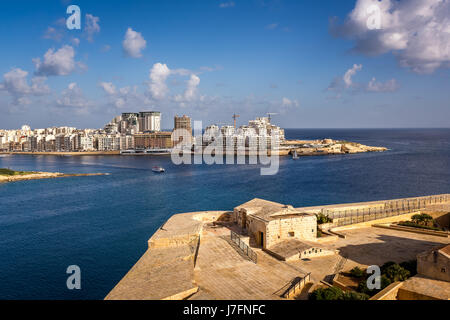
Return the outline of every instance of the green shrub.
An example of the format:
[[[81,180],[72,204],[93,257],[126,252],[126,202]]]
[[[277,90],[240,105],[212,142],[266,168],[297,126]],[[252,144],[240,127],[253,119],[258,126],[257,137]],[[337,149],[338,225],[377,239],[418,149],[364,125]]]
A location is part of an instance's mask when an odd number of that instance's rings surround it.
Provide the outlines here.
[[[430,226],[428,225],[432,224],[433,220],[432,216],[431,216],[427,214],[416,214],[411,217],[411,221],[416,224],[426,226]]]
[[[365,274],[364,271],[357,266],[353,268],[350,272],[350,274],[354,277],[358,278],[362,278]]]
[[[393,264],[386,268],[385,272],[383,274],[392,282],[400,281],[404,281],[410,276],[410,272],[398,264]]]
[[[367,300],[371,297],[369,295],[362,293],[355,292],[353,291],[348,291],[350,292],[345,292],[342,297],[342,300]]]
[[[7,176],[23,175],[28,174],[34,173],[35,172],[18,171],[16,171],[4,168],[0,168],[0,175]]]
[[[411,261],[407,261],[400,263],[400,266],[405,269],[409,271],[410,273],[410,277],[416,275],[417,273],[417,260],[409,260]]]
[[[317,224],[319,224],[319,225],[332,222],[332,219],[331,219],[327,216],[321,213],[317,214],[316,213],[317,220]]]
[[[343,295],[343,291],[340,289],[336,287],[329,287],[327,288],[319,288],[313,291],[310,297],[310,300],[340,300],[340,299]]]
[[[409,221],[404,221],[406,222],[401,222],[397,224],[401,226],[412,227],[422,229],[424,229],[436,231],[442,231],[441,229],[436,227],[425,225],[424,225]]]
[[[386,263],[382,265],[380,269],[382,274],[384,274],[389,267],[396,264],[397,263],[393,261],[390,261],[386,262]]]
[[[369,289],[367,286],[367,280],[365,279],[359,282],[357,290],[360,293],[372,296],[376,294],[388,286],[392,283],[388,278],[386,275],[382,274],[380,278],[380,289]]]
[[[334,287],[323,288],[319,288],[313,291],[309,298],[311,300],[368,300],[369,296],[366,294],[355,292],[353,291],[345,292],[339,288],[332,286]]]

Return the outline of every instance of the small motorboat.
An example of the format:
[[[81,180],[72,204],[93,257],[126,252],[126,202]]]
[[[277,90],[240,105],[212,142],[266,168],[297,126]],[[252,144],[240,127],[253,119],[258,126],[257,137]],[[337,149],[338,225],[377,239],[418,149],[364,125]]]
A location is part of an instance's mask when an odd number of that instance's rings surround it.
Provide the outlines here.
[[[297,155],[297,151],[294,151],[293,155],[292,156],[293,161],[294,160],[298,160],[299,158],[298,153]]]
[[[152,168],[152,171],[156,173],[164,173],[165,171],[165,169],[159,166],[156,166]]]

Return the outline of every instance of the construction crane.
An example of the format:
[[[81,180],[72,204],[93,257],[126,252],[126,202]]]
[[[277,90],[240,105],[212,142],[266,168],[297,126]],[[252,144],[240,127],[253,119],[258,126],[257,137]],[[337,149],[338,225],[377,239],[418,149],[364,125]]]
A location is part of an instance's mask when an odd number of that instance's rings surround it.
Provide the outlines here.
[[[278,113],[267,113],[268,117],[269,123],[271,123],[271,119],[273,115],[278,115]]]
[[[234,121],[234,127],[236,130],[236,122],[237,118],[241,117],[239,116],[241,115],[234,114],[232,117]]]

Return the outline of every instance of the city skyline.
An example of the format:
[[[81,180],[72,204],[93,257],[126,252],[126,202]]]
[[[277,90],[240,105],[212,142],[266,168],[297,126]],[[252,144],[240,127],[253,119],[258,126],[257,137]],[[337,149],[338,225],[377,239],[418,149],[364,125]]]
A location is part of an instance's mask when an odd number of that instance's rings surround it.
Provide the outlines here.
[[[331,2],[324,5],[294,1],[256,1],[252,1],[126,2],[111,1],[106,4],[81,1],[76,3],[81,9],[81,30],[67,30],[65,23],[68,1],[20,1],[2,4],[0,18],[10,31],[0,34],[0,40],[7,45],[0,55],[0,129],[14,129],[28,123],[33,128],[56,126],[72,126],[80,128],[100,128],[115,115],[130,110],[159,110],[165,115],[160,128],[170,128],[175,115],[189,114],[193,120],[232,125],[234,113],[239,114],[238,125],[269,112],[277,113],[276,123],[285,128],[374,128],[397,127],[450,127],[449,93],[450,39],[448,15],[450,4],[436,0],[405,2],[358,0]],[[381,25],[379,30],[367,30],[365,9],[372,4],[380,4]]]

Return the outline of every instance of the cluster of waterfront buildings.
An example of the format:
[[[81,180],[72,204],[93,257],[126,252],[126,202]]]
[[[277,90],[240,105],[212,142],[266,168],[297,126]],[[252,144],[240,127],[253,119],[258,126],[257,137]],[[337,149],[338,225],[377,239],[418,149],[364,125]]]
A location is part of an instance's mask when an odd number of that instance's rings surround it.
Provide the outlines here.
[[[0,151],[5,152],[76,152],[109,151],[169,150],[177,146],[190,149],[199,146],[203,147],[219,141],[228,146],[236,149],[240,146],[251,147],[267,140],[269,147],[275,140],[277,145],[284,140],[284,130],[270,123],[270,119],[265,117],[250,121],[247,125],[239,127],[210,125],[197,136],[193,136],[191,120],[188,116],[174,116],[174,127],[172,131],[161,131],[161,112],[151,111],[150,112],[124,113],[116,117],[102,129],[79,129],[72,127],[54,127],[42,129],[32,129],[27,124],[18,130],[0,130]]]

